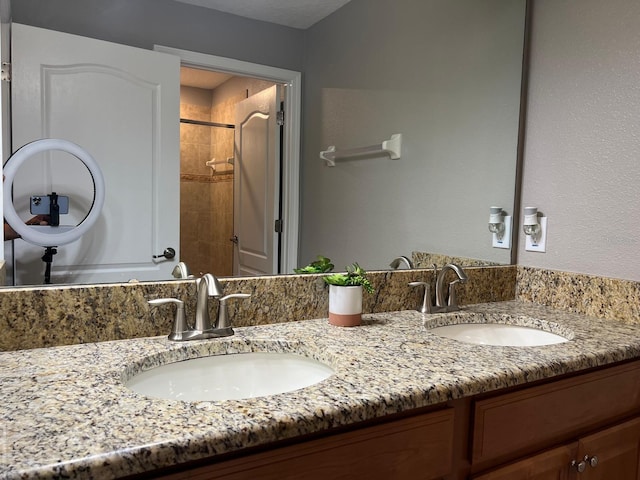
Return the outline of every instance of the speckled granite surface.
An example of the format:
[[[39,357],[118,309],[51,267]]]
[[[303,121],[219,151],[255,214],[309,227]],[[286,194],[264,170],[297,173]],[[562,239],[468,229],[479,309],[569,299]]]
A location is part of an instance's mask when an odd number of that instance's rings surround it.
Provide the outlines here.
[[[523,301],[533,302],[572,312],[594,316],[606,319],[614,319],[636,324],[640,324],[640,282],[572,273],[548,270],[519,266],[517,270],[517,298]]]
[[[470,306],[465,311],[481,313],[485,318],[532,317],[574,335],[570,342],[542,347],[491,347],[467,344],[434,336],[424,326],[425,319],[439,322],[447,315],[460,320],[461,313],[425,316],[414,311],[364,315],[364,326],[354,328],[333,327],[324,319],[242,328],[233,337],[182,344],[168,342],[164,337],[137,339],[0,353],[0,477],[5,478],[114,478],[296,436],[536,380],[640,356],[640,327],[614,321],[607,322],[527,303],[512,301]],[[320,383],[294,392],[239,401],[187,402],[148,399],[130,391],[121,382],[149,356],[173,358],[252,350],[299,352],[330,364],[336,373]]]
[[[434,253],[413,251],[412,254],[412,262],[416,268],[431,268],[433,264],[436,264],[439,268],[449,263],[455,263],[461,266],[466,267],[497,266],[502,265],[498,263],[480,259],[476,259],[465,257],[460,257]]]
[[[195,281],[178,281],[105,285],[0,289],[0,350],[13,350],[161,335],[171,332],[173,313],[172,308],[149,308],[147,301],[155,298],[172,297],[185,301],[188,320],[193,318],[195,306]],[[229,302],[229,311],[233,324],[238,326],[259,325],[308,319],[326,316],[328,309],[328,289],[320,275],[287,275],[279,276],[221,279],[225,293],[252,293],[251,300]],[[394,311],[419,307],[421,291],[407,286],[410,281],[429,281],[434,284],[432,271],[419,269],[377,272],[369,274],[377,293],[364,296],[363,308],[366,313]],[[458,297],[461,304],[509,300],[515,298],[516,266],[508,267],[468,268],[469,283],[458,286]],[[213,299],[210,303],[212,319],[216,316],[217,303]]]

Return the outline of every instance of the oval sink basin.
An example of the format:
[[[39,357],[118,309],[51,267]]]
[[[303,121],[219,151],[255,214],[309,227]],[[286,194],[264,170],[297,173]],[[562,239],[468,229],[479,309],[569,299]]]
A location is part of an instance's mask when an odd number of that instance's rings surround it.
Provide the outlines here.
[[[310,358],[288,353],[271,353],[256,352],[207,356],[164,365],[139,373],[124,383],[129,389],[149,397],[190,401],[208,401],[242,399],[288,392],[318,383],[334,373],[331,367]]]
[[[475,324],[471,323],[467,324],[462,323],[437,327],[428,330],[437,335],[467,343],[484,345],[507,346],[539,346],[555,344],[567,342],[568,339],[559,335],[534,328],[515,325],[501,324]]]

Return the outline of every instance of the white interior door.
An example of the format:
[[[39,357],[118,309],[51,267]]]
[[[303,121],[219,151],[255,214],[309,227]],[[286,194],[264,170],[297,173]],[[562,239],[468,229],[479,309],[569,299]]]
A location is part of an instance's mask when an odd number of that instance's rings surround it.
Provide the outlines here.
[[[92,230],[75,242],[59,248],[52,265],[52,283],[85,282],[93,283],[138,280],[169,279],[179,254],[179,58],[175,56],[18,24],[12,24],[12,128],[13,150],[38,138],[62,138],[79,144],[96,159],[105,177],[106,197],[102,216]],[[29,218],[29,196],[54,192],[70,197],[69,215],[61,215],[61,223],[75,225],[83,219],[93,196],[92,183],[81,163],[69,155],[58,152],[33,158],[19,170],[14,183],[14,204],[22,219]],[[41,259],[44,250],[17,239],[14,243],[15,285],[42,283],[44,267]],[[168,246],[177,251],[174,259],[152,259],[153,255],[161,254]]]
[[[10,147],[10,94],[9,81],[5,78],[0,78],[0,152],[2,156],[2,164],[8,158],[11,152]],[[10,42],[10,38],[9,34],[10,30],[9,23],[5,23],[5,18],[0,18],[0,57],[3,73],[0,77],[5,77],[9,70],[5,70],[5,65],[10,64],[10,52],[9,48]],[[5,261],[5,254],[10,254],[11,250],[9,245],[8,251],[5,251],[5,246],[3,241],[0,245],[0,285],[4,285],[6,269]],[[0,212],[4,219],[2,200],[4,182],[0,182]],[[2,8],[1,1],[0,8]]]
[[[275,228],[275,220],[278,219],[280,187],[279,182],[280,170],[280,128],[277,123],[277,113],[280,108],[281,86],[275,85],[240,102],[236,105],[235,138],[234,193],[234,230],[237,241],[234,257],[234,275],[261,275],[278,273],[278,234]]]

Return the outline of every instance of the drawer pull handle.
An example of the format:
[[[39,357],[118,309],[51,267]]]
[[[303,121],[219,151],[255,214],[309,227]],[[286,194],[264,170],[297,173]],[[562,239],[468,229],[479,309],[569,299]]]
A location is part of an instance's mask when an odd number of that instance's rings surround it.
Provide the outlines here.
[[[597,466],[599,461],[597,456],[593,456],[589,458],[589,463],[591,467],[595,467]]]

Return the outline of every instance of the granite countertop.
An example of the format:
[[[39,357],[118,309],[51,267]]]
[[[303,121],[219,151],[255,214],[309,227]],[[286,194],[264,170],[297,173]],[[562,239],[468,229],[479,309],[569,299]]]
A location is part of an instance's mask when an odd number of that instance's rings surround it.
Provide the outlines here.
[[[333,327],[323,319],[239,328],[233,337],[173,344],[165,336],[0,353],[0,478],[115,478],[237,450],[447,401],[640,356],[640,326],[557,311],[532,304],[512,301],[468,306],[460,313],[429,315],[408,311],[364,315],[363,326],[355,328]],[[293,392],[251,399],[209,402],[190,402],[149,399],[124,388],[122,379],[156,363],[213,354],[250,351],[275,351],[299,353],[330,364],[336,373],[318,384]],[[440,323],[464,321],[469,312],[479,312],[491,321],[503,321],[508,314],[520,324],[536,323],[540,327],[572,337],[568,343],[537,347],[499,347],[467,344],[433,335],[426,328]]]

